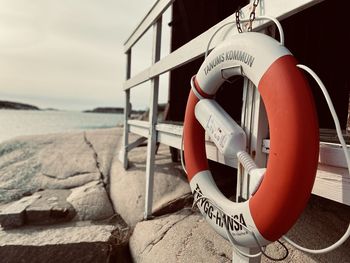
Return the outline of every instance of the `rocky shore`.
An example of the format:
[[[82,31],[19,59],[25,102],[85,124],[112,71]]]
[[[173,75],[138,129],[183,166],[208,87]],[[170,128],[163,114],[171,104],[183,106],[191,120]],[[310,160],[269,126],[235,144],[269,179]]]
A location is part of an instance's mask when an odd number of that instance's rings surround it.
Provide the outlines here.
[[[124,110],[124,108],[114,107],[98,107],[91,110],[86,110],[83,112],[88,113],[108,113],[119,114],[123,114]],[[146,111],[142,110],[133,110],[132,109],[131,114],[138,115],[140,115],[144,113]]]
[[[0,100],[0,109],[6,109],[23,110],[41,110],[37,107],[32,105],[21,103],[16,102],[4,101]]]
[[[126,172],[118,159],[118,155],[122,140],[122,129],[115,128],[83,132],[21,137],[0,144],[0,223],[2,227],[0,231],[0,257],[2,262],[232,262],[232,248],[229,242],[217,235],[205,221],[200,213],[191,207],[193,201],[188,183],[179,163],[172,163],[168,147],[160,145],[156,159],[156,168],[154,184],[153,220],[143,221],[145,193],[145,180],[146,151],[145,147],[139,147],[129,153],[130,167]],[[345,231],[350,215],[350,208],[313,195],[306,210],[296,225],[287,235],[307,247],[321,248],[335,241]],[[311,255],[303,253],[287,245],[290,253],[285,262],[350,262],[349,240],[343,246],[331,253],[324,255]],[[283,251],[278,244],[274,243],[267,247],[267,253],[273,256],[280,256]],[[262,257],[262,262],[272,262],[266,258]]]

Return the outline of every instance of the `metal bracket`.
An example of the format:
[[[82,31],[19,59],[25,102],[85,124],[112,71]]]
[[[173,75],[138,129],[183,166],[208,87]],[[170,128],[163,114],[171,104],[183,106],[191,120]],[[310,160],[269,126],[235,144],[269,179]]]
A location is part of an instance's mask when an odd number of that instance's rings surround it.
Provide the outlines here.
[[[243,75],[242,67],[239,65],[235,65],[237,66],[226,67],[228,68],[223,68],[221,69],[221,73],[222,79],[223,79],[227,82],[232,84],[232,81],[229,80],[230,77],[238,75]]]

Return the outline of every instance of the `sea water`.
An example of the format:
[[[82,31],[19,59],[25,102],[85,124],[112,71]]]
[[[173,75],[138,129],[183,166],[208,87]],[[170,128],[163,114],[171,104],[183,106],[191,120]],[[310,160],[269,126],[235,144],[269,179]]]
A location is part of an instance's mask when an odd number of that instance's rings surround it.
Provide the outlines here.
[[[0,143],[4,141],[18,136],[27,135],[43,134],[63,132],[78,131],[84,130],[115,127],[118,125],[122,124],[123,118],[123,114],[97,113],[86,113],[74,111],[49,111],[19,110],[0,110]]]

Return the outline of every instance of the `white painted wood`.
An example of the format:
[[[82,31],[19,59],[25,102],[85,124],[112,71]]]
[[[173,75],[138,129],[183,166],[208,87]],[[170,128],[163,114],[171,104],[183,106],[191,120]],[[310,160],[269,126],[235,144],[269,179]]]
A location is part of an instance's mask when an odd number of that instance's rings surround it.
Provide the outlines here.
[[[134,126],[145,128],[149,129],[147,128],[149,128],[149,123],[148,121],[134,120],[128,120],[128,124]]]
[[[129,132],[142,136],[147,138],[149,134],[149,129],[144,127],[139,126],[129,125]]]
[[[131,79],[125,82],[123,86],[124,90],[129,89],[153,77],[164,73],[170,70],[181,66],[203,55],[205,51],[210,38],[217,29],[223,25],[229,22],[235,21],[235,15],[233,14],[220,22],[197,37],[173,52],[161,60],[142,72],[136,75]],[[285,18],[308,7],[317,4],[323,0],[303,0],[283,1],[283,5],[280,0],[270,0],[268,1],[264,1],[265,7],[265,14],[276,18],[280,20]],[[228,26],[213,39],[211,48],[214,47],[225,39],[237,33],[235,26]],[[261,30],[268,23],[262,20],[253,30]],[[249,16],[249,6],[245,6],[242,10],[243,17],[248,18]]]
[[[247,147],[246,151],[251,155],[256,146],[252,140],[254,134],[254,126],[257,126],[254,122],[254,118],[255,113],[254,112],[256,108],[255,103],[255,95],[256,89],[252,83],[246,79],[244,80],[243,95],[243,105],[241,117],[241,125],[246,134],[247,142]],[[239,168],[237,172],[237,184],[236,189],[237,195],[236,197],[237,201],[249,199],[249,175],[240,164],[238,164]]]
[[[181,125],[167,124],[161,123],[156,125],[157,137],[157,142],[159,142],[178,149],[181,149],[181,142],[182,132],[183,126]],[[237,158],[228,158],[222,155],[216,147],[214,143],[210,141],[207,136],[206,143],[206,148],[207,158],[214,161],[236,168],[237,168]],[[133,120],[129,120],[130,131],[141,136],[148,137],[149,126],[148,122]]]
[[[178,149],[181,149],[181,140],[182,136],[183,126],[181,125],[167,124],[161,123],[156,125],[156,130],[158,131],[157,135],[157,141],[161,143],[165,144]]]
[[[321,164],[342,168],[347,168],[347,166],[344,152],[340,144],[330,143],[324,142],[320,142],[319,161],[320,165]],[[264,141],[263,139],[263,147],[262,151],[266,153],[269,153],[270,145],[270,141],[269,139],[265,139]],[[349,153],[350,155],[350,148],[349,144],[347,148]]]
[[[147,81],[151,78],[150,69],[151,68],[148,68],[137,74],[130,79],[125,82],[124,81],[123,88],[125,90],[127,90],[138,85],[143,83]]]
[[[320,145],[319,163],[338,167],[347,168],[347,165],[345,155],[343,149],[340,144],[322,142]],[[350,155],[350,146],[348,146],[347,149]]]
[[[183,128],[183,126],[182,125],[178,125],[165,123],[160,123],[156,125],[156,130],[165,133],[170,133],[175,135],[182,136]]]
[[[128,144],[129,132],[128,119],[131,111],[130,98],[130,90],[125,90],[125,96],[124,117],[124,122],[123,143],[123,148],[122,146],[121,152],[119,156],[121,156],[124,169],[128,169],[128,152],[127,148]],[[127,53],[126,66],[126,79],[129,79],[131,74],[131,51],[130,49]]]
[[[151,79],[151,96],[149,118],[149,131],[147,149],[146,172],[146,183],[145,206],[145,211],[144,218],[149,219],[152,213],[153,193],[154,175],[155,155],[156,151],[157,135],[156,128],[158,113],[158,104],[159,82],[159,76],[155,76],[155,77]],[[152,63],[155,63],[160,60],[161,46],[162,18],[160,16],[155,24],[154,23],[153,54]]]
[[[334,201],[350,205],[350,178],[347,169],[329,165],[319,164],[317,175],[313,190],[313,194],[315,194]],[[157,141],[164,144],[180,149],[181,144],[182,126],[178,125],[166,124],[161,123],[155,126],[158,132]],[[219,152],[213,143],[207,140],[206,144],[206,148],[208,159],[233,167],[237,167],[237,159],[225,159]],[[147,136],[149,130],[147,127],[148,123],[146,122],[130,120],[129,123],[130,127],[130,131],[142,136]],[[131,123],[141,124],[141,126],[134,126]],[[264,144],[268,144],[269,140],[264,140]],[[134,127],[141,129],[142,130],[133,130]],[[238,185],[241,183],[238,180]]]
[[[132,143],[131,143],[127,146],[127,150],[128,152],[137,147],[143,143],[148,139],[144,137],[141,137],[137,139]]]
[[[350,205],[350,178],[348,170],[346,168],[342,168],[320,164],[319,164],[318,168],[317,175],[314,186],[312,192],[314,194],[343,204]]]
[[[141,21],[129,37],[124,44],[124,51],[127,52],[144,34],[161,16],[166,10],[175,0],[157,0],[154,4],[153,6],[143,19]]]
[[[162,132],[158,132],[157,135],[157,141],[163,144],[170,146],[174,148],[180,149],[181,143],[181,136],[175,134]]]

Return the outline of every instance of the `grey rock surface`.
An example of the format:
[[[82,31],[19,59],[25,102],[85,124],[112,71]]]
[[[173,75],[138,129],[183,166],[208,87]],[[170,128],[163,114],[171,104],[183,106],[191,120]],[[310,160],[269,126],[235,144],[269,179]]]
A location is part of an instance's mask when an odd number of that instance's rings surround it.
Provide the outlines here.
[[[191,210],[185,209],[174,214],[168,215],[149,221],[140,222],[136,226],[130,240],[130,250],[135,262],[214,262],[231,262],[231,258],[232,250],[229,242],[220,237],[204,220],[201,214],[191,212]]]
[[[19,199],[24,195],[33,193],[40,189],[67,189],[81,186],[91,181],[102,180],[108,175],[110,164],[114,154],[116,144],[119,140],[120,134],[120,129],[103,129],[95,131],[58,134],[39,135],[19,137],[0,144],[0,202],[8,202]]]
[[[94,161],[93,151],[91,150],[89,145],[85,141],[84,133],[78,133],[76,134],[72,134],[67,138],[60,138],[57,140],[52,140],[50,147],[44,147],[40,152],[38,157],[41,165],[41,173],[49,178],[64,179],[78,175],[92,173],[100,173]]]
[[[0,254],[1,262],[13,263],[22,262],[82,262],[131,262],[127,245],[130,229],[125,228],[121,229],[121,225],[117,223],[112,224],[94,225],[87,221],[82,222],[70,223],[48,227],[27,227],[19,229],[5,231],[0,229]]]
[[[13,228],[21,226],[25,224],[26,216],[26,209],[33,203],[42,196],[38,194],[34,194],[34,195],[26,197],[24,197],[21,199],[13,202],[7,205],[0,208],[0,224],[2,228]]]
[[[67,207],[52,206],[59,198],[53,195],[51,201],[41,199],[38,205],[31,207],[28,212],[29,221],[37,221],[49,222],[53,216],[70,218],[73,210],[77,212],[76,220],[98,220],[112,216],[114,212],[104,185],[108,180],[111,163],[116,151],[116,144],[119,142],[122,130],[117,128],[70,133],[53,134],[19,137],[0,144],[0,204],[8,203],[20,199],[26,195],[30,195],[38,191],[46,189],[57,190],[71,189],[72,191],[68,199],[74,209]]]
[[[295,225],[287,234],[288,237],[297,243],[307,248],[314,249],[319,249],[327,247],[337,241],[345,232],[349,224],[350,212],[350,207],[324,198],[313,195],[310,200],[304,212]],[[324,254],[313,254],[305,253],[286,244],[290,252],[288,257],[282,262],[286,262],[290,263],[295,262],[305,262],[309,263],[319,262],[323,263],[336,262],[350,262],[350,240],[348,239],[344,244],[332,252]],[[274,243],[267,247],[267,252],[276,257],[282,256],[284,251],[281,247]],[[273,262],[273,261],[263,258],[262,262]]]
[[[74,208],[77,213],[76,218],[78,220],[98,220],[105,219],[112,216],[114,213],[113,208],[106,191],[101,182],[97,181],[93,181],[82,186],[72,189],[72,193],[70,195],[67,200]]]
[[[88,221],[82,221],[80,222],[73,222],[50,226],[28,226],[17,229],[5,230],[0,230],[0,246],[9,245],[28,245],[37,246],[61,244],[87,242],[104,242],[108,240],[116,226],[112,225],[96,225]]]
[[[123,129],[117,128],[116,129],[96,130],[91,131],[91,130],[86,131],[85,135],[87,140],[90,142],[93,148],[97,155],[96,161],[98,165],[100,171],[103,177],[103,181],[105,184],[109,183],[109,175],[113,158],[118,153],[117,148],[120,142],[123,135]]]
[[[145,147],[140,147],[132,150],[129,154],[130,164],[130,168],[125,171],[122,164],[117,157],[113,159],[110,178],[110,196],[113,203],[115,211],[122,216],[129,225],[133,226],[138,222],[143,219],[144,214],[146,179],[145,177],[146,161]],[[153,211],[158,210],[168,203],[181,197],[186,198],[190,192],[190,188],[186,177],[181,167],[178,163],[172,163],[169,153],[169,148],[164,145],[160,145],[156,158],[156,162],[154,178],[153,201]]]
[[[60,223],[72,220],[75,216],[76,212],[73,206],[67,201],[67,197],[71,194],[71,190],[58,189],[60,190],[46,190],[38,192],[33,195],[38,194],[42,196],[34,202],[25,209],[25,224],[37,224],[41,225],[46,224],[53,224]]]

